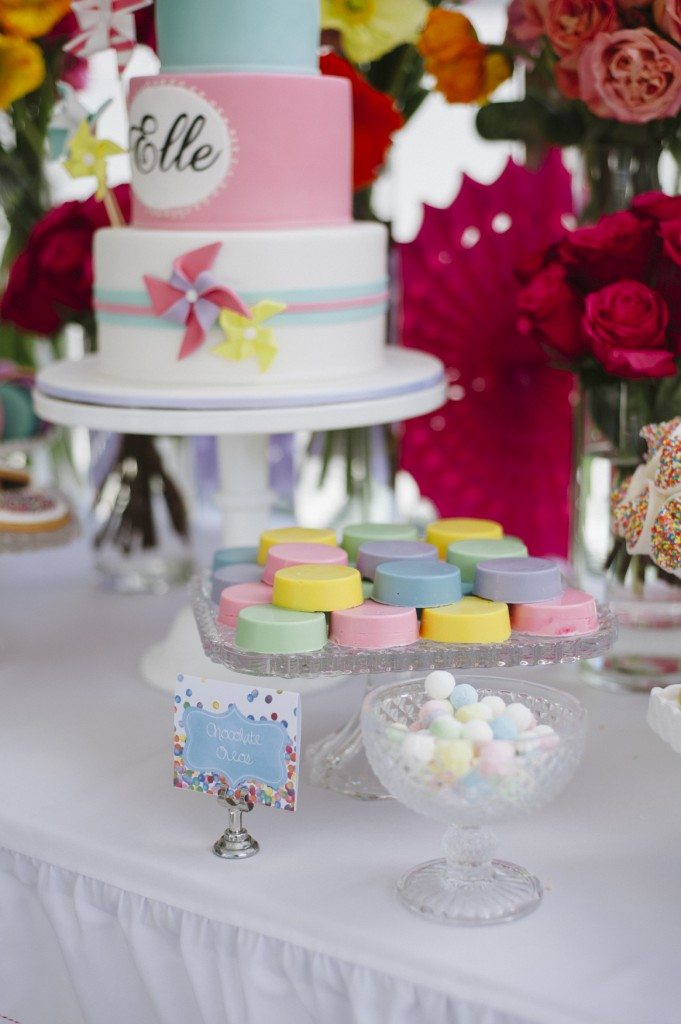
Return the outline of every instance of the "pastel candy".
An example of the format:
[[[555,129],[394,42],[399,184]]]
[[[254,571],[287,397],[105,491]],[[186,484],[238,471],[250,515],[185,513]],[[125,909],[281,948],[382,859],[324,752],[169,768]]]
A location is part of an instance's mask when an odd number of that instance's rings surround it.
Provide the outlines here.
[[[302,565],[278,570],[274,576],[273,591],[273,603],[280,607],[298,611],[317,612],[329,612],[356,607],[363,603],[361,576],[356,569],[344,566]]]
[[[224,566],[248,563],[256,563],[258,550],[256,546],[236,546],[234,547],[225,547],[216,550],[213,556],[212,569],[215,572]]]
[[[514,630],[539,636],[563,636],[587,634],[598,629],[599,623],[596,602],[592,596],[580,590],[568,588],[558,598],[529,604],[516,604],[511,609],[511,622]]]
[[[456,567],[439,561],[419,560],[401,560],[382,563],[375,570],[373,600],[381,603],[418,608],[434,607],[458,601],[461,597],[460,573]]]
[[[272,588],[260,582],[255,583],[243,583],[224,588],[219,598],[218,622],[222,625],[234,628],[237,624],[238,615],[243,609],[256,605],[264,605],[271,604],[272,596]]]
[[[462,583],[473,583],[475,578],[475,571],[478,563],[489,559],[527,556],[528,552],[524,543],[516,537],[502,537],[489,539],[472,539],[454,542],[448,546],[446,558],[447,562],[457,566],[461,573]]]
[[[442,559],[446,557],[448,547],[453,543],[471,539],[494,539],[503,537],[503,528],[498,522],[485,519],[456,517],[437,520],[426,527],[426,541],[436,546]]]
[[[259,653],[277,653],[286,654],[319,650],[325,646],[327,638],[325,616],[321,613],[298,612],[267,605],[257,605],[245,608],[239,614],[236,627],[235,644],[241,648]]]
[[[488,601],[468,596],[457,602],[441,608],[428,608],[423,611],[421,622],[421,634],[422,638],[445,643],[503,643],[511,636],[511,630],[508,606],[503,603]]]
[[[280,569],[302,564],[347,565],[347,554],[342,548],[316,543],[290,543],[273,545],[268,551],[262,578],[265,583],[272,585],[275,572]]]
[[[395,541],[384,540],[365,542],[360,545],[357,556],[357,567],[363,578],[373,580],[377,566],[384,562],[396,560],[419,560],[436,561],[438,557],[438,551],[433,545],[417,541]]]
[[[257,556],[257,560],[261,565],[265,564],[268,551],[275,545],[294,543],[310,543],[337,546],[337,540],[335,532],[330,529],[320,529],[297,527],[286,527],[268,530],[261,535]]]
[[[409,524],[381,523],[359,523],[346,526],[343,532],[342,547],[347,551],[350,562],[356,562],[360,546],[366,542],[381,541],[416,541],[418,537],[418,531],[416,527]]]
[[[255,563],[242,563],[244,564],[224,565],[213,573],[211,585],[211,598],[214,604],[219,604],[221,594],[224,589],[235,585],[260,582],[262,574],[262,568]]]
[[[515,604],[520,603],[542,601],[557,597],[563,592],[563,583],[559,567],[556,563],[547,559],[527,557],[512,557],[489,560],[478,564],[475,577],[474,592],[478,597]]]
[[[373,592],[373,582],[368,580],[362,580],[362,589],[363,595],[365,600],[370,600],[372,596]]]
[[[361,606],[345,610],[334,611],[331,616],[330,639],[341,646],[362,649],[376,649],[406,646],[416,642],[419,637],[419,626],[415,608],[406,608],[366,601]]]

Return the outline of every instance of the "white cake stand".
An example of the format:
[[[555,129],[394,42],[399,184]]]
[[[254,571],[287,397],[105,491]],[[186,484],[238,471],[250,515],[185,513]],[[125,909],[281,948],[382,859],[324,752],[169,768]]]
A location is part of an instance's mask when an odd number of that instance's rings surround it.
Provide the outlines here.
[[[97,355],[75,362],[55,363],[39,373],[34,397],[37,414],[50,423],[126,433],[176,435],[216,435],[221,489],[216,500],[223,512],[222,542],[226,546],[254,544],[268,525],[271,504],[268,486],[268,438],[272,434],[302,430],[327,430],[366,426],[404,420],[438,409],[446,399],[442,364],[435,357],[404,349],[388,348],[383,368],[369,377],[350,377],[321,384],[252,387],[170,388],[134,385],[101,374]],[[165,639],[147,650],[140,665],[147,683],[171,693],[178,672],[221,678],[236,678],[233,670],[216,665],[205,657],[190,606],[184,607],[178,615]],[[296,680],[295,688],[307,693],[330,686],[328,677],[321,682],[316,679]]]

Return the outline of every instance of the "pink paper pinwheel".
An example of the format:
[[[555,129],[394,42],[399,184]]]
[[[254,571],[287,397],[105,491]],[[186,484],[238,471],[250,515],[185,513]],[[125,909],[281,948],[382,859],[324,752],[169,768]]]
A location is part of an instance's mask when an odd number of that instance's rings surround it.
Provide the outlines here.
[[[149,5],[153,0],[73,0],[71,9],[77,20],[81,31],[63,47],[80,57],[86,58],[105,49],[112,48],[116,51],[119,71],[122,72],[126,66],[136,43],[136,31],[133,12]]]
[[[210,270],[221,248],[221,243],[215,243],[179,256],[173,263],[173,270],[169,282],[145,275],[144,279],[152,304],[155,315],[186,327],[178,358],[183,359],[190,355],[200,347],[222,309],[228,309],[249,317],[249,310],[234,292],[220,284]]]

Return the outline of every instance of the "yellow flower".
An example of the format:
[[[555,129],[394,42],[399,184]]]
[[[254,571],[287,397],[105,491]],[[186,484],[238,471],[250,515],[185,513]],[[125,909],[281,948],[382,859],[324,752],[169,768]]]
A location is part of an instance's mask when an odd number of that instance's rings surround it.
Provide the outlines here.
[[[241,361],[255,356],[261,371],[267,371],[278,352],[273,328],[262,326],[263,322],[285,310],[286,304],[266,300],[258,303],[252,309],[250,318],[224,308],[219,315],[219,322],[226,335],[226,340],[212,350],[215,355],[235,361]]]
[[[485,57],[484,70],[484,83],[480,94],[477,98],[477,102],[484,103],[499,85],[511,77],[513,70],[512,63],[504,53],[498,50],[488,50]]]
[[[71,7],[71,0],[0,0],[0,24],[7,32],[27,38],[32,38],[45,35],[54,25],[64,17]]]
[[[107,189],[106,170],[106,161],[109,156],[121,154],[126,152],[121,146],[109,140],[99,140],[92,133],[90,125],[86,119],[82,122],[70,141],[68,147],[69,156],[64,162],[64,167],[72,178],[95,176],[97,181],[96,198],[101,201],[104,197]]]
[[[45,78],[45,66],[42,52],[36,44],[24,40],[0,35],[0,109],[5,109],[16,100],[38,88]]]
[[[424,0],[321,0],[321,27],[339,31],[344,52],[350,60],[356,63],[367,63],[377,59],[401,44],[415,41],[430,9]]]

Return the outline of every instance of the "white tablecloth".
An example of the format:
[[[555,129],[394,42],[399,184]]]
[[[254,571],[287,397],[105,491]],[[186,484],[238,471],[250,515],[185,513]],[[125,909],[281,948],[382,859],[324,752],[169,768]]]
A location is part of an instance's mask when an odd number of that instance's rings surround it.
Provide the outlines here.
[[[442,828],[394,802],[360,803],[303,783],[295,816],[256,807],[248,823],[263,847],[260,856],[242,863],[221,863],[208,850],[226,824],[218,802],[172,787],[172,700],[142,683],[137,666],[145,647],[161,637],[183,597],[137,598],[99,593],[93,583],[84,544],[50,553],[3,558],[0,567],[1,717],[0,834],[0,1016],[29,1024],[352,1024],[677,1024],[681,1019],[679,758],[645,727],[645,697],[606,694],[580,686],[573,668],[526,670],[544,681],[578,691],[590,709],[590,738],[584,762],[569,789],[543,812],[500,826],[501,854],[539,874],[546,894],[539,911],[518,922],[480,929],[456,929],[428,923],[405,911],[394,898],[394,883],[406,868],[438,854]],[[303,701],[303,746],[342,722],[360,694],[354,681]]]

